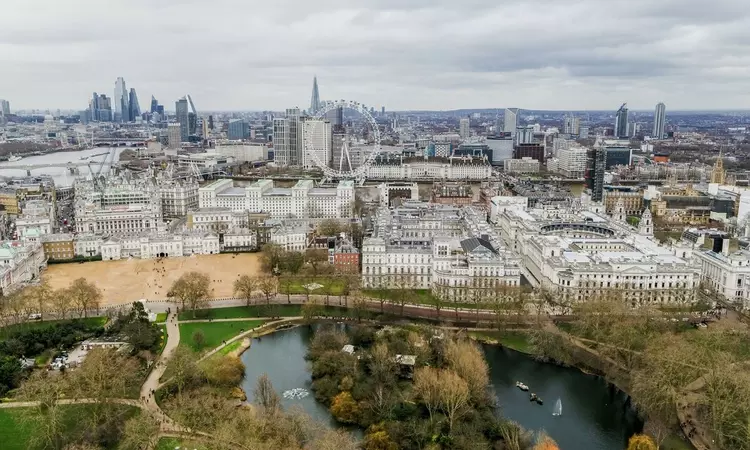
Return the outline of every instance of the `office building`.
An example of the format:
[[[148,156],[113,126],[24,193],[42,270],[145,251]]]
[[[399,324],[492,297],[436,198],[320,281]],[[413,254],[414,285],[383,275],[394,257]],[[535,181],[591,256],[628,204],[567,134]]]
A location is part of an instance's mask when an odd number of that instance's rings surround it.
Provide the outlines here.
[[[491,298],[493,290],[499,290],[501,286],[518,286],[520,282],[519,260],[503,247],[498,233],[486,222],[484,213],[470,206],[457,207],[424,203],[416,201],[406,201],[403,205],[395,208],[381,207],[375,216],[373,235],[364,240],[362,255],[362,285],[369,288],[385,287],[399,289],[431,289],[447,301],[470,301],[474,294],[482,293],[485,298]]]
[[[182,140],[181,135],[182,131],[181,124],[177,123],[170,123],[167,125],[168,147],[172,149],[179,149],[181,146],[181,142]]]
[[[354,196],[354,185],[352,181],[341,181],[336,188],[315,188],[313,180],[300,180],[291,188],[276,188],[272,180],[260,180],[246,187],[234,187],[232,180],[221,179],[199,189],[199,209],[210,208],[224,208],[236,212],[260,212],[267,213],[274,218],[348,218],[352,216]]]
[[[505,172],[510,173],[523,174],[534,173],[538,173],[540,170],[540,161],[527,156],[519,159],[506,159],[504,163],[504,168]]]
[[[181,142],[188,142],[190,133],[189,131],[190,127],[189,112],[188,102],[186,98],[182,96],[182,98],[175,102],[176,119],[180,126],[180,134]]]
[[[115,104],[115,120],[122,122],[130,122],[129,111],[130,113],[129,104],[129,95],[124,78],[118,77],[115,84],[115,88],[113,100]]]
[[[302,165],[305,169],[309,169],[319,166],[317,165],[330,166],[332,159],[331,147],[332,139],[332,130],[331,123],[327,120],[306,118],[301,121],[303,137],[302,161]]]
[[[624,103],[618,110],[616,114],[615,120],[614,135],[617,138],[622,138],[626,139],[630,137],[629,132],[629,115],[628,110],[627,103]]]
[[[152,177],[133,178],[126,173],[119,176],[110,176],[105,188],[97,187],[92,181],[77,179],[74,188],[76,193],[74,207],[77,233],[89,233],[101,235],[116,235],[126,233],[140,233],[165,229],[162,217],[162,203],[158,188]]]
[[[186,217],[189,211],[196,209],[198,206],[198,192],[199,186],[197,180],[193,178],[167,179],[159,180],[157,189],[159,197],[161,201],[162,216],[165,218],[177,218]]]
[[[95,91],[92,98],[89,103],[89,117],[91,121],[98,122],[111,122],[113,119],[112,107],[110,98],[103,94],[99,95]]]
[[[544,163],[545,159],[545,149],[543,145],[539,144],[526,143],[514,146],[513,153],[513,159],[520,159],[524,157],[530,157],[537,160],[541,163]]]
[[[713,241],[713,249],[695,252],[696,259],[701,266],[701,281],[728,301],[741,309],[750,309],[750,251],[744,250],[729,251],[729,238],[716,237]]]
[[[652,133],[652,137],[656,139],[660,139],[664,138],[665,134],[666,109],[665,104],[660,102],[656,105],[655,109],[653,129]]]
[[[153,114],[158,112],[158,107],[159,105],[157,99],[152,95],[150,107],[150,112]]]
[[[506,245],[521,254],[525,277],[530,284],[553,293],[568,307],[606,293],[618,294],[627,306],[636,307],[657,304],[689,305],[695,301],[693,292],[699,281],[696,268],[686,259],[676,256],[672,248],[660,246],[652,237],[653,226],[649,211],[643,211],[638,232],[625,222],[626,217],[624,213],[615,218],[605,216],[600,204],[577,205],[564,209],[524,208],[520,205],[507,208],[497,216],[497,226]]]
[[[321,107],[318,85],[316,75],[314,78],[311,97],[310,110],[310,114],[315,114]]]
[[[517,131],[518,123],[518,118],[519,108],[506,108],[504,114],[504,132],[511,133],[511,136],[514,137]]]
[[[632,149],[625,147],[605,147],[606,155],[606,169],[608,170],[613,168],[619,165],[626,166],[630,166],[632,161]]]
[[[273,136],[274,160],[277,164],[285,166],[301,166],[303,161],[302,154],[304,150],[304,137],[300,112],[299,108],[291,108],[286,110],[285,118],[273,118]]]
[[[562,148],[557,152],[558,158],[558,172],[566,178],[577,179],[584,178],[587,166],[587,155],[588,149],[577,146],[571,146],[566,148]]]
[[[269,154],[267,145],[263,143],[243,143],[239,145],[234,143],[229,144],[218,144],[213,150],[216,154],[233,158],[234,162],[239,163],[267,161]]]
[[[461,139],[463,140],[467,140],[470,136],[470,119],[468,118],[461,118],[459,122],[459,134]]]
[[[238,119],[233,119],[229,121],[227,133],[227,138],[230,140],[244,140],[248,139],[250,134],[249,125],[246,120]]]
[[[135,89],[131,87],[129,94],[129,121],[134,121],[141,116],[141,112],[139,103]]]
[[[0,100],[0,116],[6,116],[10,114],[10,106],[9,101],[1,99]]]
[[[585,177],[587,187],[591,193],[591,199],[595,202],[601,202],[603,199],[604,177],[606,164],[606,150],[600,147],[596,147],[587,150],[587,165]]]
[[[367,169],[366,176],[371,179],[388,180],[409,180],[416,179],[433,180],[437,179],[444,180],[485,180],[491,177],[492,167],[486,157],[456,156],[445,158],[404,157],[403,155],[395,155],[383,154],[377,156],[371,166]]]
[[[580,132],[580,118],[571,116],[565,116],[564,120],[563,129],[563,133],[566,134],[573,135],[577,136]]]
[[[534,141],[534,134],[535,130],[534,126],[530,125],[517,127],[514,140],[515,140],[515,144],[532,144]]]

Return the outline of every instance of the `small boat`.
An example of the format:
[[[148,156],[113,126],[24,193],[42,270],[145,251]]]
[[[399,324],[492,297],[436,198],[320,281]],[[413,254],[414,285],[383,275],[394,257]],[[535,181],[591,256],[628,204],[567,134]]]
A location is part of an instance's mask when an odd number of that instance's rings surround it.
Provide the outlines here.
[[[534,393],[530,393],[529,399],[531,402],[536,401],[537,397],[538,396]]]
[[[14,155],[11,153],[9,156],[8,161],[10,162],[14,162],[19,161],[23,158],[22,157]]]
[[[537,397],[536,400],[535,400],[538,405],[543,405],[543,400],[539,397]]]
[[[519,381],[516,382],[516,387],[523,391],[528,391],[529,389],[529,387],[523,383]]]

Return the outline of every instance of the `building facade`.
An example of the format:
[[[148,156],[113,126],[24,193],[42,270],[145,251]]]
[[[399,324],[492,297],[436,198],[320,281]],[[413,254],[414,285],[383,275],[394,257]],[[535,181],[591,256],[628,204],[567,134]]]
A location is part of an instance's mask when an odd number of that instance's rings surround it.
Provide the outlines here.
[[[540,170],[540,162],[536,159],[529,157],[524,157],[519,159],[506,159],[504,164],[504,168],[505,172],[512,173],[524,174],[529,173],[538,173]]]
[[[260,180],[244,188],[234,187],[232,180],[219,180],[199,189],[199,205],[200,209],[209,208],[225,208],[237,212],[264,212],[275,218],[350,218],[353,213],[354,191],[354,183],[350,181],[341,181],[336,188],[315,188],[313,180],[299,180],[293,188],[276,188],[272,180]]]

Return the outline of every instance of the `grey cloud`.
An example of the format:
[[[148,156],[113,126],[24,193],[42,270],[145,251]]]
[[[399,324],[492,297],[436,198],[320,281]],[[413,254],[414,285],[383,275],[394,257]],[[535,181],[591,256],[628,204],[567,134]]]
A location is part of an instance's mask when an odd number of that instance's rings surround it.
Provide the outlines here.
[[[0,15],[0,63],[0,98],[9,98],[16,106],[83,108],[91,91],[110,93],[116,77],[122,75],[144,100],[152,94],[168,105],[187,91],[205,109],[279,109],[308,103],[312,75],[318,74],[323,98],[353,98],[372,105],[385,104],[388,109],[406,109],[522,106],[548,109],[615,108],[627,91],[629,104],[643,109],[664,100],[670,108],[750,107],[748,67],[750,62],[750,13],[742,0],[624,0],[582,0],[570,3],[553,0],[341,0],[250,2],[241,0],[187,1],[114,0],[107,2],[80,0],[65,2],[39,0],[32,7],[27,3],[4,5]]]

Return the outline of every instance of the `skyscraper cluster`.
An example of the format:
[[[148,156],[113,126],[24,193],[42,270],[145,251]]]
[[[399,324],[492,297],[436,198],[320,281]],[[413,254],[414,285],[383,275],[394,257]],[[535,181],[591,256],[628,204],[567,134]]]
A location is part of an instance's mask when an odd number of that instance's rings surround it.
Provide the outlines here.
[[[94,91],[92,98],[89,103],[89,108],[87,112],[87,117],[89,121],[106,122],[111,122],[113,119],[111,98],[107,97],[105,94],[98,94]]]
[[[87,110],[81,112],[81,117],[83,121],[120,122],[133,122],[142,115],[136,91],[132,87],[128,92],[124,78],[118,77],[115,83],[114,95],[111,99],[105,95],[94,92]]]

